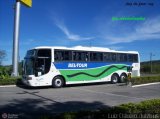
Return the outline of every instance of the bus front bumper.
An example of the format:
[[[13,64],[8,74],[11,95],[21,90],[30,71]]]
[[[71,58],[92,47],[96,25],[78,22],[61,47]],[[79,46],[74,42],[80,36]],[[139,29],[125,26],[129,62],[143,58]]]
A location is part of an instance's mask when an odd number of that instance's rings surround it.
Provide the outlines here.
[[[23,84],[27,85],[28,86],[34,86],[32,87],[36,86],[38,85],[35,85],[33,78],[34,79],[33,77],[35,76],[23,76],[22,79]],[[37,84],[37,83],[36,82],[36,84]]]

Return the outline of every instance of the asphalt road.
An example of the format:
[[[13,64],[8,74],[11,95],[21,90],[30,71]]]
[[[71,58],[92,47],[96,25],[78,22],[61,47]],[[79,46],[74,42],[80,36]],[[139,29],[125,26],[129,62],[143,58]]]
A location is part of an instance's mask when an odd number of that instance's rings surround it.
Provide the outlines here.
[[[100,108],[106,108],[110,106],[113,106],[118,105],[123,103],[134,102],[139,102],[144,100],[156,98],[160,98],[160,94],[159,92],[160,88],[160,84],[153,85],[140,87],[135,87],[135,88],[120,84],[100,84],[98,85],[86,85],[70,86],[58,89],[50,88],[52,87],[39,88],[33,89],[21,87],[1,87],[0,90],[0,113],[1,115],[5,113],[10,114],[14,114],[18,116],[19,117],[29,115],[49,114],[52,115],[63,112],[67,111],[88,110],[92,110]]]

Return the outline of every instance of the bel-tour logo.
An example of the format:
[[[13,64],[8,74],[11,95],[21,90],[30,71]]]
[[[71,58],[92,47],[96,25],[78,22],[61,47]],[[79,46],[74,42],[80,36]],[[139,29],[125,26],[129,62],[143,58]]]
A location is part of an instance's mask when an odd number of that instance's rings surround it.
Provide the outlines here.
[[[87,68],[87,63],[68,63],[68,68]]]

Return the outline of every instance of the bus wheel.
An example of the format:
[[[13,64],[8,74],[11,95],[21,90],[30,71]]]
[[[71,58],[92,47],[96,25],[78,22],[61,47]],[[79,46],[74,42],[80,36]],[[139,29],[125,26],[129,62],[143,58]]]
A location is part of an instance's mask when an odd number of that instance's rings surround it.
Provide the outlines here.
[[[122,73],[120,77],[120,83],[124,83],[127,78],[127,75],[124,73]]]
[[[64,80],[61,76],[57,76],[53,78],[55,79],[52,80],[52,86],[55,88],[59,88],[63,86],[64,84]]]
[[[119,78],[118,74],[113,74],[111,77],[111,81],[113,84],[117,83]]]

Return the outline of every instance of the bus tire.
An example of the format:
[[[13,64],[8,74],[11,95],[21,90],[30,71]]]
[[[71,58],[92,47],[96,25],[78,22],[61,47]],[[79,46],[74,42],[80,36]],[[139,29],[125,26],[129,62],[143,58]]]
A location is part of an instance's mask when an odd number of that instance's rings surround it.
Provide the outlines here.
[[[119,78],[118,74],[113,74],[111,77],[111,83],[114,84],[118,83]]]
[[[120,83],[124,83],[127,78],[127,74],[126,73],[122,73],[120,76]]]
[[[52,83],[52,87],[56,88],[60,88],[64,85],[64,81],[63,77],[59,76],[57,76],[53,78]]]

